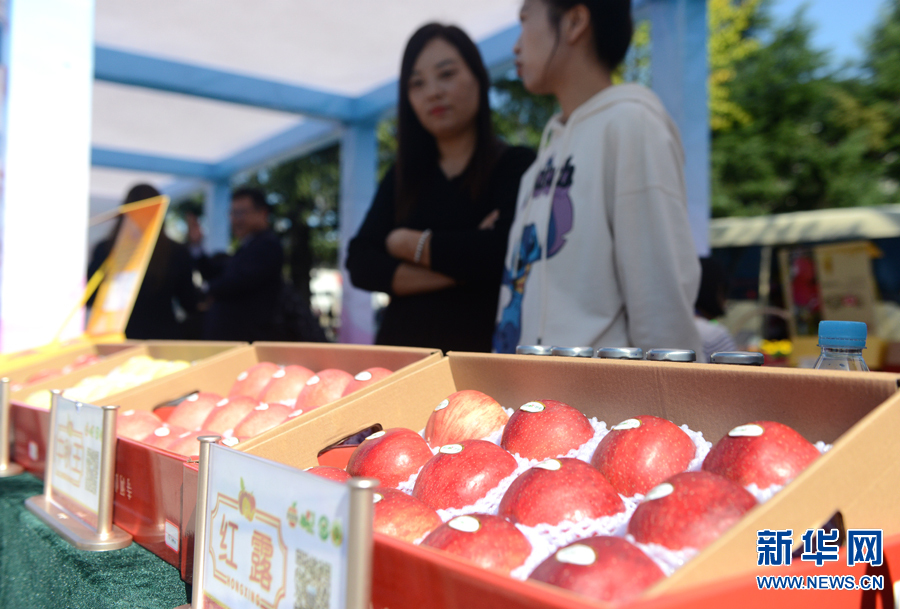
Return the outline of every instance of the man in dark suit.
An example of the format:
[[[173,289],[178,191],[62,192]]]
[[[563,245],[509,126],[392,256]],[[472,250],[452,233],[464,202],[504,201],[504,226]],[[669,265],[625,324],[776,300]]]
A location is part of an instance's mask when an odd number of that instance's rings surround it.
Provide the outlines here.
[[[284,257],[280,240],[270,227],[270,210],[263,191],[255,188],[241,188],[233,191],[230,212],[232,235],[240,244],[232,257],[221,254],[212,257],[198,256],[197,267],[208,286],[207,292],[211,301],[203,323],[203,337],[208,340],[235,340],[244,341],[275,340],[274,319],[283,285],[282,270]]]

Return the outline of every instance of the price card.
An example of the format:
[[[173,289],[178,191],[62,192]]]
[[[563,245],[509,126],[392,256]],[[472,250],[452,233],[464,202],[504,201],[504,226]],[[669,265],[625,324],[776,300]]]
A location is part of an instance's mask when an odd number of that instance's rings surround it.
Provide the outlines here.
[[[100,502],[100,488],[103,427],[103,408],[73,401],[59,396],[55,420],[55,428],[50,431],[50,438],[55,449],[51,477],[54,500],[93,527],[97,527]]]
[[[207,496],[206,541],[202,592],[210,605],[228,609],[255,607],[262,609],[285,609],[299,607],[344,609],[347,575],[347,548],[346,533],[349,521],[350,487],[293,468],[212,444],[209,457],[209,484]]]

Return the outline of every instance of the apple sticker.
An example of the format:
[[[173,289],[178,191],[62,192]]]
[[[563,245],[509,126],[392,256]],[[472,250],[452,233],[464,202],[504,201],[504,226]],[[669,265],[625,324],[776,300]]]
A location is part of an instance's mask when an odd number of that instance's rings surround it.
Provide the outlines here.
[[[289,419],[294,418],[304,413],[302,409],[299,409],[294,411],[288,416]]]
[[[223,399],[216,403],[216,407],[222,407],[226,405],[229,401],[228,398],[223,398]]]
[[[373,498],[373,504],[376,504],[383,500],[383,495],[379,493],[374,493]]]
[[[749,424],[736,427],[727,434],[731,437],[757,437],[763,434],[764,430],[761,426],[753,424]]]
[[[561,462],[555,459],[549,459],[535,465],[535,467],[551,471],[558,471],[561,467]]]
[[[316,375],[307,380],[306,385],[310,386],[316,384],[320,382],[320,379],[318,375]]]
[[[627,419],[612,427],[612,430],[626,430],[635,429],[641,426],[641,421],[637,419]]]
[[[646,495],[644,500],[649,501],[655,500],[663,498],[674,492],[674,486],[669,483],[663,483],[651,489]]]
[[[443,409],[449,406],[449,400],[445,399],[435,408],[435,412]]]
[[[458,444],[450,444],[442,446],[438,451],[443,454],[456,454],[460,453],[463,449],[462,445]]]
[[[286,374],[286,370],[282,368],[278,370],[272,375],[272,378],[283,378]]]
[[[262,411],[268,410],[269,406],[267,403],[261,403],[256,407],[253,410]]]
[[[556,560],[562,563],[583,566],[588,566],[593,564],[596,560],[596,554],[592,548],[583,544],[574,544],[558,551],[555,556]]]
[[[122,413],[121,412],[122,416],[133,416],[135,412],[135,410],[131,409],[133,410],[129,410]]]
[[[170,429],[166,427],[159,427],[154,431],[154,435],[158,437],[165,437],[169,435],[170,433]]]
[[[544,404],[537,402],[528,402],[520,407],[520,410],[531,413],[535,413],[542,412],[545,408]]]
[[[248,372],[246,371],[242,371],[237,377],[237,381],[241,381],[245,380],[248,376]]]
[[[472,533],[477,532],[480,528],[480,522],[475,518],[471,516],[459,516],[449,521],[448,526],[455,530],[466,533]]]
[[[381,431],[374,433],[367,437],[366,440],[370,440],[379,438],[385,435],[386,431]]]
[[[198,393],[193,393],[195,394],[192,394],[186,398],[187,401],[192,402],[196,401],[200,398]]]
[[[238,444],[239,442],[238,438],[230,436],[223,439],[222,442],[225,446],[232,447]],[[227,434],[234,431],[232,430],[227,430],[225,433]]]
[[[364,382],[372,379],[372,374],[368,371],[364,371],[359,373],[354,377],[355,380]]]

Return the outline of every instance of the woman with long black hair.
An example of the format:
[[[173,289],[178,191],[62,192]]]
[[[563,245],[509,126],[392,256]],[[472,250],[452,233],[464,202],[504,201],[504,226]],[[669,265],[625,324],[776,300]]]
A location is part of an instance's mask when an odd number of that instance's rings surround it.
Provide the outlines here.
[[[377,344],[435,347],[445,350],[490,351],[508,231],[513,219],[520,177],[536,157],[529,149],[504,145],[493,133],[488,96],[490,80],[475,43],[458,27],[431,23],[420,28],[409,40],[402,61],[399,85],[397,161],[383,179],[362,227],[350,244],[346,264],[353,284],[361,289],[386,292],[391,296],[376,339]]]

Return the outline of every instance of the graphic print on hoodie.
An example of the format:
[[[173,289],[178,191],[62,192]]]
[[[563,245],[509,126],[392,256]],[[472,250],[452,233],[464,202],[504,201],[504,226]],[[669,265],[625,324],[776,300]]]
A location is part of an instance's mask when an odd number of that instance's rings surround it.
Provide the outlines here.
[[[503,311],[495,333],[493,344],[494,351],[500,353],[509,353],[514,352],[519,343],[522,325],[522,306],[527,281],[534,263],[542,259],[542,250],[536,225],[532,222],[523,227],[519,245],[518,255],[514,262],[514,268],[504,268],[502,283],[511,290],[511,299]],[[552,193],[552,206],[546,241],[547,259],[551,258],[560,252],[566,242],[566,236],[573,228],[574,210],[570,195],[575,168],[569,155],[560,171],[559,179],[553,189],[556,169],[553,165],[553,157],[549,158],[545,167],[537,176],[530,200],[534,200]]]

